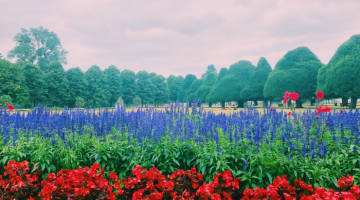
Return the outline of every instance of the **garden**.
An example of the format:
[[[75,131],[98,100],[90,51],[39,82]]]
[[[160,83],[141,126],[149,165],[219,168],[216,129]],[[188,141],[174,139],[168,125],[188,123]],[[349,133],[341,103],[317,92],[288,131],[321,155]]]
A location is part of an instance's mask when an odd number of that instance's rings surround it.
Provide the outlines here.
[[[164,111],[146,107],[130,111],[120,105],[115,110],[85,109],[65,109],[61,111],[52,111],[41,105],[30,112],[10,112],[14,108],[8,104],[8,110],[0,110],[0,150],[0,164],[4,166],[0,171],[0,200],[12,199],[273,199],[360,199],[360,188],[356,185],[360,183],[359,110],[340,111],[320,106],[315,110],[284,112],[268,106],[261,113],[252,106],[227,115],[218,114],[199,108],[180,107],[180,103],[176,102]],[[286,92],[283,101],[284,105],[289,100],[296,101],[300,96],[294,92],[290,93]],[[318,100],[324,97],[323,92],[317,92]]]

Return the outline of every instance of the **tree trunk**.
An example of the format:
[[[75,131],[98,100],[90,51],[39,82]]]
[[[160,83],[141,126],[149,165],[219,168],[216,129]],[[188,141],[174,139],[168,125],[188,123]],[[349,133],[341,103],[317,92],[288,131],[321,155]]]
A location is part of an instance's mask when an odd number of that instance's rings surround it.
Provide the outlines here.
[[[256,100],[254,100],[254,105],[257,106],[258,106],[258,101]]]
[[[221,107],[224,108],[225,108],[225,102],[223,101],[221,101]]]
[[[209,102],[209,107],[212,107],[212,102]]]
[[[238,107],[239,108],[244,108],[244,101],[237,101]]]
[[[342,97],[342,105],[344,106],[348,106],[348,97]]]
[[[301,98],[297,98],[299,99],[296,101],[296,108],[303,108]]]
[[[269,100],[265,99],[263,101],[263,107],[266,108],[267,107],[268,101]]]
[[[355,109],[356,108],[357,100],[359,98],[355,97],[351,97],[351,101],[350,108]]]

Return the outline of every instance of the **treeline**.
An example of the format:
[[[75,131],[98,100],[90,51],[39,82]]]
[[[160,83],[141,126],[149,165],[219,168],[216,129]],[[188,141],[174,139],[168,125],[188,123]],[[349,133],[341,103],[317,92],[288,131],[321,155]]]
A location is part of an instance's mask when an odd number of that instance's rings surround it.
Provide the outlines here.
[[[189,74],[184,77],[171,75],[166,78],[161,75],[144,71],[134,72],[128,69],[121,71],[115,66],[110,66],[103,71],[96,65],[90,67],[85,73],[77,67],[65,71],[60,62],[54,61],[45,67],[40,67],[30,62],[21,62],[13,63],[0,58],[0,85],[1,95],[0,100],[4,106],[5,101],[11,101],[19,105],[35,106],[40,103],[51,106],[63,106],[76,107],[80,101],[82,106],[93,107],[100,106],[114,106],[121,96],[125,105],[134,104],[140,105],[151,104],[159,105],[173,101],[190,102],[200,101],[210,105],[219,102],[224,106],[226,102],[237,102],[238,107],[242,107],[245,101],[264,102],[281,100],[286,91],[299,93],[300,97],[296,102],[296,107],[302,107],[302,102],[315,98],[316,91],[320,90],[325,93],[325,99],[342,98],[344,106],[351,99],[350,107],[355,108],[357,100],[360,96],[360,35],[355,35],[339,47],[327,65],[323,64],[314,53],[306,47],[300,47],[288,52],[278,61],[273,70],[265,58],[261,57],[256,66],[244,59],[233,64],[228,68],[221,68],[218,73],[213,64],[208,67],[204,74],[198,79],[195,75]]]

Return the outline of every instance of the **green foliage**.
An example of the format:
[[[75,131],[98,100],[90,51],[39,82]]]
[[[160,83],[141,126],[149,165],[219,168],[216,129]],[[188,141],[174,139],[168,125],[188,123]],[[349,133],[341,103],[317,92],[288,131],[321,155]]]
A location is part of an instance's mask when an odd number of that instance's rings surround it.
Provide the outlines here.
[[[320,81],[321,81],[319,88],[323,87],[337,96],[344,97],[360,97],[360,74],[358,73],[360,69],[360,34],[353,36],[339,47],[334,55],[331,59],[326,67],[319,72],[319,77],[322,77]]]
[[[44,79],[46,83],[47,93],[47,99],[50,104],[54,106],[58,106],[63,104],[64,102],[70,98],[68,90],[69,84],[68,86],[68,81],[66,78],[66,73],[60,62],[51,62],[49,66],[49,70],[48,71],[45,75]]]
[[[183,101],[188,100],[189,102],[190,103],[194,103],[194,99],[195,100],[199,99],[197,97],[197,91],[202,84],[203,83],[203,79],[198,79],[194,81],[193,81],[190,87],[186,93],[185,100]]]
[[[170,75],[167,80],[169,89],[169,99],[174,102],[177,100],[177,94],[178,94],[181,87],[184,81],[184,78],[182,76],[178,76],[176,77],[172,75]]]
[[[139,71],[136,75],[136,77],[137,81],[136,80],[137,88],[137,95],[140,97],[142,106],[143,105],[146,104],[154,99],[155,92],[155,88],[154,85],[151,80],[150,77],[149,73],[147,71],[143,70],[144,71]]]
[[[306,47],[299,47],[285,54],[285,56],[278,61],[274,69],[270,74],[265,85],[264,90],[264,96],[269,99],[275,99],[280,100],[283,96],[286,91],[293,92],[297,92],[302,99],[311,98],[316,93],[317,75],[318,71],[323,65],[316,55],[312,52]]]
[[[19,103],[25,103],[28,99],[28,95],[26,86],[24,82],[25,80],[23,70],[19,64],[14,64],[6,60],[0,59],[0,95],[2,94],[9,95],[14,102]]]
[[[25,84],[23,84],[27,87],[27,91],[29,95],[29,100],[32,106],[36,106],[39,103],[46,99],[47,90],[46,87],[46,83],[45,83],[43,74],[39,67],[31,63],[26,63],[24,68]]]
[[[78,98],[75,98],[75,105],[80,107],[83,108],[85,107],[86,103],[84,99],[85,98],[80,97],[76,97]],[[80,102],[80,106],[79,104]]]
[[[31,30],[21,29],[21,33],[18,33],[13,39],[14,42],[16,42],[16,46],[8,54],[8,58],[15,58],[16,56],[18,62],[26,62],[37,63],[37,64],[43,72],[47,73],[49,69],[49,65],[52,61],[56,61],[62,64],[67,64],[66,57],[68,53],[62,46],[60,40],[56,34],[41,26],[37,28],[29,28]]]
[[[212,73],[216,73],[217,71],[213,64],[212,64],[208,66],[206,71],[203,75],[202,73],[201,79],[205,79],[208,74]]]
[[[152,75],[151,82],[153,83],[154,87],[154,97],[153,95],[155,106],[156,106],[160,103],[164,103],[168,101],[169,97],[169,93],[167,84],[165,81],[166,79],[161,75],[154,75],[153,77]]]
[[[179,102],[184,102],[185,100],[186,93],[187,91],[190,87],[193,81],[197,80],[196,76],[191,74],[188,74],[185,78],[181,86],[177,95],[177,100],[181,101]]]
[[[250,75],[255,71],[255,67],[248,61],[242,60],[232,65],[231,65],[226,75],[221,78],[216,84],[210,93],[209,100],[213,102],[220,101],[241,101],[240,92],[245,87],[248,82]]]
[[[133,104],[136,106],[142,105],[141,104],[141,99],[139,97],[135,97],[133,100]]]
[[[241,91],[240,95],[242,99],[247,100],[262,100],[264,99],[263,92],[265,84],[269,75],[272,70],[271,67],[268,62],[264,57],[261,57],[256,68],[255,72],[251,74],[249,81],[246,87]]]
[[[336,97],[333,90],[330,89],[330,85],[328,81],[327,82],[327,78],[329,75],[329,69],[328,65],[324,65],[319,69],[318,73],[317,82],[317,91],[321,91],[324,93],[324,97],[327,98],[332,97]]]
[[[198,89],[197,92],[197,98],[203,102],[203,103],[208,101],[207,100],[206,98],[208,94],[209,94],[217,79],[217,75],[218,76],[216,72],[210,72],[205,78],[202,84]]]
[[[105,81],[107,86],[107,90],[108,90],[110,94],[108,98],[110,108],[111,106],[112,108],[115,104],[115,103],[121,95],[122,90],[120,74],[120,70],[113,65],[112,65],[105,69],[104,71],[105,77]]]
[[[130,70],[123,70],[121,73],[120,78],[121,76],[121,83],[123,90],[122,94],[122,98],[125,104],[127,105],[132,103],[137,91],[137,88],[135,80],[136,80],[136,77],[134,72]]]
[[[69,100],[68,104],[70,107],[74,107],[78,106],[78,102],[77,98],[86,98],[87,96],[87,90],[89,83],[88,83],[82,70],[78,67],[74,68],[72,68],[66,71],[66,77],[68,84],[68,90]],[[85,106],[85,101],[82,101],[82,105],[80,106]]]
[[[0,105],[1,103],[0,109],[5,109],[3,108],[7,109],[7,106],[5,106],[9,104],[12,105],[12,100],[10,96],[8,95],[1,95],[0,98]]]
[[[90,106],[93,107],[101,105],[106,105],[108,102],[108,97],[110,94],[108,90],[107,91],[107,87],[105,79],[105,75],[99,67],[95,65],[92,65],[85,73],[85,77],[87,81],[89,84],[87,88],[87,91],[88,95],[86,99],[86,106]]]

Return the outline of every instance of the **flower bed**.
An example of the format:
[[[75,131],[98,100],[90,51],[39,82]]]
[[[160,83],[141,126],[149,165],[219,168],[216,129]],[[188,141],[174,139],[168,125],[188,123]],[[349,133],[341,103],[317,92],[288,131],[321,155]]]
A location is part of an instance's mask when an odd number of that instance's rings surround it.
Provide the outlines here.
[[[269,189],[259,188],[240,190],[239,185],[243,183],[240,178],[233,177],[231,171],[226,171],[216,174],[209,183],[205,183],[202,174],[197,172],[194,166],[191,170],[184,171],[182,170],[175,171],[167,178],[163,175],[154,167],[149,170],[144,169],[138,165],[132,169],[132,176],[120,181],[116,174],[111,171],[108,179],[104,178],[104,168],[100,168],[100,164],[94,163],[92,167],[79,168],[75,170],[60,170],[57,174],[53,173],[48,174],[46,178],[42,180],[41,171],[36,169],[34,173],[29,173],[29,168],[27,160],[22,163],[11,161],[5,167],[4,175],[0,175],[0,200],[25,199],[33,200],[40,199],[46,200],[55,199],[85,199],[89,200],[96,199],[147,199],[151,200],[160,199],[199,199],[201,200],[212,199],[218,200],[223,199],[240,199],[244,200],[255,199],[268,199],[275,200],[279,199],[290,200],[313,200],[317,199],[336,200],[353,200],[360,199],[360,191],[359,186],[353,184],[353,177],[349,175],[338,180],[337,185],[340,191],[326,190],[322,187],[314,187],[298,179],[293,181],[293,187],[289,182],[286,176],[278,177],[267,187]]]

